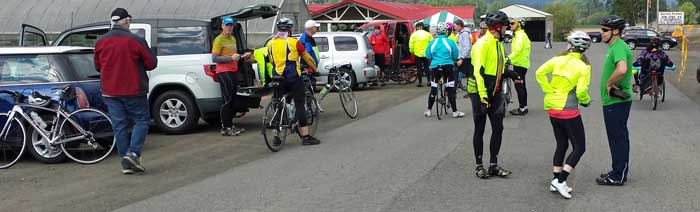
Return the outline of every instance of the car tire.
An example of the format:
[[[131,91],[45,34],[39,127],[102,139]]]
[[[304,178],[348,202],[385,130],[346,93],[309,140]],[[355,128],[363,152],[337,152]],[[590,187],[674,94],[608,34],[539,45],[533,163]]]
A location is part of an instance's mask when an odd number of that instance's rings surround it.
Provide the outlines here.
[[[632,50],[636,49],[637,45],[637,43],[635,42],[636,41],[631,40],[627,41],[627,43],[628,47]]]
[[[50,150],[46,150],[46,146],[39,144],[36,142],[44,139],[31,127],[27,127],[28,131],[27,141],[26,147],[31,156],[36,160],[42,163],[49,164],[55,164],[64,162],[68,158],[65,154],[61,149],[59,145],[57,145]],[[33,144],[36,143],[36,145]]]
[[[348,70],[344,69],[340,71],[349,73],[349,74],[351,78],[351,87],[352,89],[356,89],[358,86],[356,74],[353,70]]]
[[[191,96],[185,92],[177,90],[173,91],[168,91],[161,94],[155,99],[151,109],[151,114],[157,126],[166,134],[183,134],[189,132],[195,128],[199,120],[200,116],[197,106]]]
[[[661,46],[663,50],[664,50],[666,51],[671,49],[671,44],[668,42],[663,42]]]

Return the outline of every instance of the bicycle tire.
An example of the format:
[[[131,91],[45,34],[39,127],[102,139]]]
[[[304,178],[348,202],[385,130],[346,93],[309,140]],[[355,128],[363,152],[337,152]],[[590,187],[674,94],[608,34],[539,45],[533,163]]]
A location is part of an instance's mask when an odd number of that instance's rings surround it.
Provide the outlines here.
[[[305,104],[306,104],[305,108],[307,111],[307,119],[309,119],[308,123],[309,125],[309,135],[310,135],[314,136],[316,131],[317,131],[319,124],[320,113],[317,102],[316,98],[313,96],[306,96]]]
[[[444,95],[442,87],[442,84],[438,85],[438,95],[436,101],[437,104],[436,107],[435,107],[437,111],[436,112],[438,120],[442,120],[441,114],[442,112],[441,104],[445,104],[443,103],[444,99]]]
[[[343,90],[339,90],[339,96],[341,104],[346,115],[352,119],[357,118],[358,116],[358,105],[352,89],[351,88],[347,88]]]
[[[417,81],[417,70],[409,69],[411,68],[405,68],[407,69],[403,71],[402,75],[401,75],[404,80],[409,84],[413,83]]]
[[[7,131],[6,136],[0,137],[0,169],[5,169],[10,167],[17,163],[22,156],[26,148],[27,134],[26,129],[20,120],[16,117],[9,122],[10,125]],[[8,115],[6,114],[0,114],[0,123],[7,123]]]
[[[662,98],[661,102],[665,102],[666,91],[665,88],[666,87],[665,80],[662,80],[661,84],[662,84],[661,88]]]
[[[282,119],[285,115],[283,110],[284,104],[278,100],[272,100],[267,106],[263,115],[261,125],[261,132],[264,138],[265,143],[268,149],[273,152],[277,152],[281,150],[285,142],[286,136],[286,128],[282,126]],[[280,144],[274,144],[274,139],[276,138],[280,139]],[[266,132],[270,129],[270,133]],[[281,137],[280,134],[285,134]],[[279,114],[280,118],[277,114]]]
[[[116,139],[114,135],[113,126],[111,121],[105,113],[99,110],[92,108],[84,108],[72,112],[62,121],[59,129],[60,141],[78,136],[82,136],[74,124],[67,124],[69,119],[78,124],[80,128],[89,133],[94,138],[94,142],[89,139],[81,139],[60,144],[61,149],[65,153],[67,157],[81,164],[93,164],[101,161],[108,157],[115,147]]]
[[[657,108],[659,96],[659,89],[658,85],[657,80],[656,78],[652,78],[652,96],[653,100],[652,105],[652,110],[656,110]]]

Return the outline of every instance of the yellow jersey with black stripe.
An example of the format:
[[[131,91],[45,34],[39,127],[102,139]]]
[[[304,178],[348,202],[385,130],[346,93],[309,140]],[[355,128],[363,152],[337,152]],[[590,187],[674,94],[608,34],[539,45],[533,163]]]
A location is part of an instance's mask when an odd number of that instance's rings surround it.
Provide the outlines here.
[[[300,59],[303,59],[312,69],[316,70],[316,65],[311,57],[306,51],[302,43],[293,38],[275,38],[267,43],[268,57],[273,66],[273,74],[284,76],[289,79],[291,73],[297,73],[293,76],[301,76]]]

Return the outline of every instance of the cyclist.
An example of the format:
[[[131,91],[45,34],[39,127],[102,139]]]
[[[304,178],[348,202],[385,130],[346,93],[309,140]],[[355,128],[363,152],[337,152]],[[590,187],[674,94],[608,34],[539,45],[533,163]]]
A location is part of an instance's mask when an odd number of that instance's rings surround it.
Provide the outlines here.
[[[513,17],[510,23],[511,28],[514,32],[514,36],[511,45],[511,52],[508,58],[513,66],[513,70],[518,74],[514,81],[514,85],[518,95],[519,108],[514,109],[509,112],[513,115],[524,115],[528,113],[527,104],[527,94],[525,76],[530,66],[530,58],[531,42],[524,30],[525,22],[522,17]]]
[[[419,22],[415,24],[416,32],[415,30],[411,35],[409,39],[409,50],[415,57],[416,63],[418,70],[418,82],[417,87],[423,87],[422,83],[422,79],[424,72],[427,76],[426,77],[428,82],[430,81],[429,70],[429,61],[425,57],[425,51],[429,42],[433,39],[433,35],[425,30],[423,22]]]
[[[600,22],[602,34],[602,40],[609,45],[601,76],[600,88],[604,119],[609,145],[611,150],[612,166],[612,171],[603,174],[595,181],[600,185],[605,185],[620,186],[624,185],[629,169],[628,163],[629,159],[630,144],[629,139],[629,131],[627,125],[632,103],[631,72],[633,60],[633,54],[624,41],[620,36],[625,27],[626,21],[618,16],[614,15],[603,19]]]
[[[305,30],[299,38],[299,42],[303,44],[306,51],[311,57],[315,63],[315,64],[319,64],[318,55],[318,48],[314,39],[313,35],[317,33],[319,29],[320,25],[316,22],[312,20],[305,21]],[[301,62],[303,71],[309,67],[303,59]]]
[[[457,20],[455,23],[455,27],[458,34],[458,42],[457,42],[459,50],[459,58],[456,63],[457,63],[458,69],[463,75],[466,78],[472,75],[473,69],[471,62],[471,50],[472,48],[471,33],[469,28],[465,26],[464,22],[461,20]],[[469,98],[469,94],[465,94],[463,98]]]
[[[550,191],[557,191],[566,198],[571,198],[570,189],[567,184],[567,178],[579,161],[585,150],[585,134],[584,127],[578,106],[579,104],[586,107],[590,104],[590,97],[588,93],[591,73],[591,67],[587,58],[583,53],[590,47],[591,40],[587,33],[579,31],[574,31],[567,37],[568,47],[566,51],[544,63],[536,72],[536,78],[544,94],[544,108],[549,114],[556,141],[556,148],[553,159],[553,178],[550,185]],[[570,141],[573,149],[566,159],[566,165],[564,161]],[[547,74],[551,74],[551,81],[548,80]]]
[[[232,33],[236,23],[232,17],[223,17],[221,26],[222,30],[221,34],[214,39],[212,47],[212,58],[216,65],[216,75],[219,80],[221,91],[225,101],[220,108],[220,115],[222,126],[221,132],[222,136],[236,136],[241,134],[245,129],[238,127],[233,124],[234,113],[236,104],[239,104],[240,99],[236,93],[238,86],[238,79],[242,76],[238,69],[238,61],[251,55],[248,53],[241,55],[237,53],[237,49],[236,40]]]
[[[458,40],[457,39],[458,32],[455,32],[455,24],[454,24],[450,22],[446,22],[445,25],[447,26],[447,30],[446,34],[447,38],[448,38],[454,42],[457,43]]]
[[[665,67],[674,67],[673,63],[666,53],[659,48],[661,43],[661,39],[657,37],[652,38],[649,46],[644,50],[641,53],[637,58],[633,65],[637,67],[641,67],[641,72],[634,75],[635,81],[635,85],[633,91],[636,92],[638,86],[642,92],[646,92],[651,86],[651,71],[655,70],[659,85],[663,84]]]
[[[438,90],[437,88],[439,80],[444,77],[444,81],[445,89],[448,94],[448,99],[453,111],[452,115],[454,118],[463,117],[464,113],[457,110],[456,102],[456,98],[454,66],[455,62],[459,57],[459,51],[455,43],[451,40],[447,38],[446,33],[448,29],[445,23],[438,23],[436,29],[437,37],[430,42],[425,52],[426,58],[431,60],[430,69],[431,67],[431,89],[428,101],[428,108],[424,113],[425,117],[430,117],[432,107],[433,107]]]
[[[500,90],[500,86],[505,67],[506,59],[503,44],[503,36],[508,27],[509,20],[506,14],[501,11],[487,13],[485,20],[488,30],[477,42],[473,48],[472,57],[472,61],[474,68],[474,76],[476,89],[472,88],[472,91],[476,90],[476,93],[472,93],[470,98],[472,103],[474,123],[475,127],[473,139],[474,150],[476,159],[476,175],[481,178],[487,178],[491,176],[507,177],[512,173],[499,166],[497,157],[501,146],[503,127],[503,119],[505,115],[504,99]],[[483,137],[487,116],[490,120],[492,131],[490,142],[490,165],[487,173],[482,163],[483,147]]]
[[[302,139],[302,145],[315,145],[321,142],[309,134],[307,119],[305,115],[305,86],[301,76],[300,59],[303,59],[312,70],[316,71],[316,65],[311,57],[306,51],[302,43],[291,37],[291,31],[293,27],[293,21],[288,18],[281,18],[276,25],[278,31],[272,40],[268,42],[267,46],[268,52],[268,58],[273,65],[273,76],[280,76],[284,78],[281,87],[285,92],[291,92],[295,105],[295,116],[299,123],[299,133]],[[278,145],[282,142],[276,137],[274,145]]]

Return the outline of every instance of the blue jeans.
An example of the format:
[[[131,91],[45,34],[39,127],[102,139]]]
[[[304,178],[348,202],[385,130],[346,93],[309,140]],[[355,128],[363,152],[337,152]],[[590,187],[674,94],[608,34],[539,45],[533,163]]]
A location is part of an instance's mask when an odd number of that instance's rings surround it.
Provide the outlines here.
[[[150,118],[148,101],[146,96],[133,96],[131,97],[104,97],[104,101],[108,107],[108,113],[113,125],[113,129],[115,133],[117,149],[121,158],[130,152],[140,156],[145,139],[148,132]],[[134,124],[131,133],[131,138],[129,138],[129,130],[128,128],[129,120],[130,118]],[[122,168],[129,168],[126,164],[122,163]]]
[[[627,123],[631,108],[632,102],[624,102],[603,107],[604,119],[612,160],[612,170],[609,174],[611,179],[616,180],[623,180],[626,178],[629,171],[629,156],[630,148],[629,133]]]

